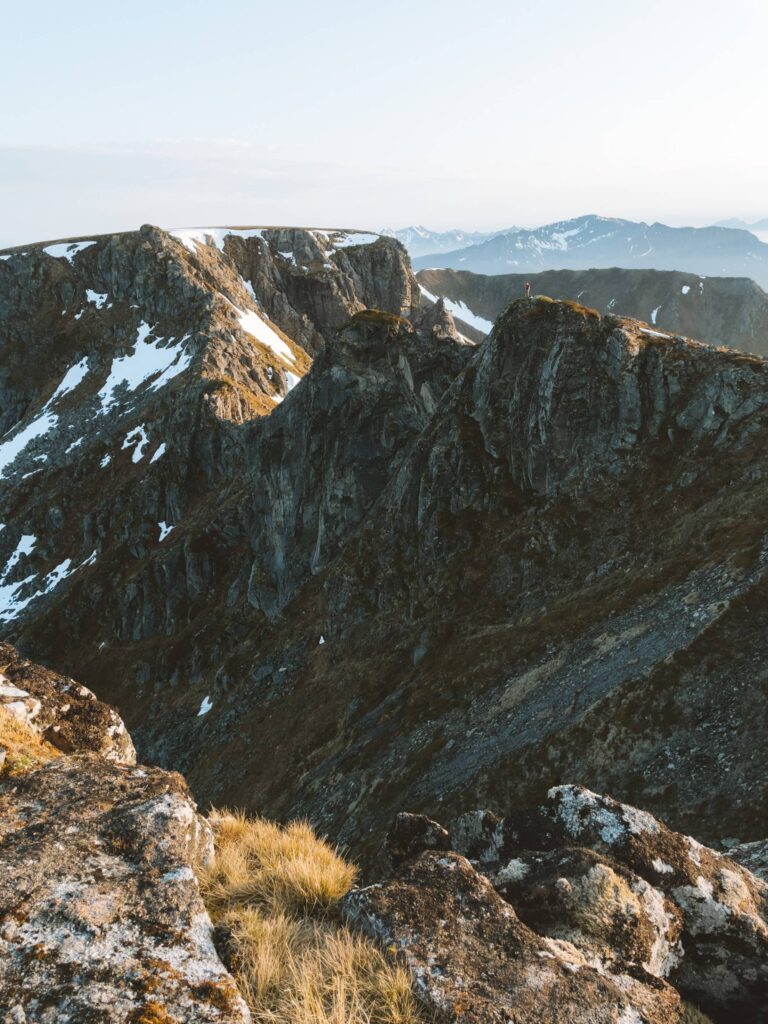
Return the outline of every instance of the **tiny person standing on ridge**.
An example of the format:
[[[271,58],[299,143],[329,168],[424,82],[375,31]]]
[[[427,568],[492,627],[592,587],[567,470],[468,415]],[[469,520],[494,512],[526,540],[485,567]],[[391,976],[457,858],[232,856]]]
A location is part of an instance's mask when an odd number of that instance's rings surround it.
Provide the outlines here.
[[[524,287],[524,293],[526,298],[529,299],[531,298],[531,285],[529,281],[526,281]]]

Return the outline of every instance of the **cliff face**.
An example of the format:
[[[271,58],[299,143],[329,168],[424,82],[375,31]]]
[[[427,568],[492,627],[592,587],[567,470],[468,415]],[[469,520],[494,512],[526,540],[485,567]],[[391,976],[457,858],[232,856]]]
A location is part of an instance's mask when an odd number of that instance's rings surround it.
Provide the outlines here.
[[[762,674],[746,668],[764,657],[762,595],[765,584],[765,559],[759,510],[764,500],[765,365],[762,360],[661,336],[643,325],[559,303],[514,304],[462,372],[355,535],[297,609],[329,642],[308,656],[295,690],[270,709],[269,733],[281,739],[281,761],[301,768],[299,786],[271,785],[266,771],[258,778],[283,814],[294,808],[322,815],[351,839],[398,801],[423,810],[469,802],[501,805],[529,799],[548,785],[573,778],[663,811],[671,821],[710,839],[762,830],[764,778],[756,753],[765,727]],[[312,742],[289,730],[311,693],[314,705]]]
[[[526,803],[551,785],[575,780],[647,806],[703,839],[758,839],[765,833],[765,767],[757,754],[765,734],[765,561],[761,510],[765,504],[766,365],[762,360],[672,337],[636,322],[549,300],[513,303],[478,350],[461,343],[445,311],[422,312],[399,244],[385,240],[342,246],[333,234],[262,232],[202,240],[147,231],[96,243],[68,260],[34,253],[0,263],[10,295],[40,279],[51,321],[61,297],[50,275],[78,276],[77,288],[128,245],[143,292],[125,292],[119,326],[81,338],[87,316],[116,316],[117,302],[73,318],[54,351],[58,369],[13,370],[5,385],[25,429],[42,416],[58,421],[8,464],[13,484],[2,497],[6,637],[79,677],[121,707],[143,757],[186,771],[199,799],[256,808],[283,818],[302,813],[368,858],[394,812]],[[153,326],[144,342],[158,353],[169,347],[152,339],[190,336],[163,371],[109,392],[110,416],[97,411],[113,362],[138,350],[140,322]],[[360,311],[331,338],[347,285],[360,306],[389,302],[386,312]],[[308,373],[307,352],[284,332],[302,316],[304,344],[318,353]],[[57,439],[69,421],[84,439],[70,454]],[[86,356],[88,371],[76,387],[61,389],[70,369]],[[28,343],[48,337],[42,324]],[[21,349],[18,332],[5,345]]]
[[[530,281],[533,293],[576,302],[602,311],[637,318],[660,330],[764,355],[768,353],[768,297],[761,287],[748,278],[705,277],[673,271],[614,269],[554,270],[531,274],[524,273],[487,275],[458,270],[429,269],[418,272],[418,281],[427,293],[466,307],[477,316],[491,322],[513,301],[523,295],[525,282]]]

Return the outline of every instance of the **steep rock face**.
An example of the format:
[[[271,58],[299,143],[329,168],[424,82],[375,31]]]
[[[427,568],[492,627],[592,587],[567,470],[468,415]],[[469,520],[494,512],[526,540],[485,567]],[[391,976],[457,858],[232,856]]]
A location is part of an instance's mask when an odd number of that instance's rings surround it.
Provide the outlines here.
[[[291,228],[259,229],[220,229],[182,231],[175,233],[191,251],[198,252],[215,247],[231,261],[271,319],[311,355],[316,355],[337,330],[356,313],[370,307],[408,318],[421,306],[421,296],[404,249],[396,240],[365,233]]]
[[[10,430],[0,446],[0,466],[9,486],[0,499],[0,521],[8,526],[0,540],[6,551],[0,578],[0,620],[10,624],[32,603],[43,608],[77,581],[96,590],[102,576],[135,577],[133,563],[151,559],[182,520],[206,519],[227,488],[239,488],[250,439],[240,428],[251,419],[266,419],[309,366],[307,354],[265,317],[265,302],[285,292],[288,273],[260,299],[212,238],[176,238],[149,226],[137,233],[19,251],[0,261],[0,353],[4,387],[1,411]],[[240,255],[248,245],[275,278],[282,258],[274,246],[316,247],[331,269],[314,276],[319,291],[335,303],[333,317],[316,320],[322,330],[331,333],[336,323],[364,305],[354,288],[359,287],[400,313],[418,293],[400,247],[394,242],[334,233],[258,232],[226,234],[221,245]],[[294,313],[302,322],[309,322],[299,297]],[[205,567],[189,566],[192,577],[205,576]],[[295,265],[291,271],[304,281],[308,273]]]
[[[430,269],[420,271],[417,276],[421,287],[430,295],[441,297],[454,304],[460,317],[461,303],[477,316],[492,322],[513,301],[523,295],[524,283],[529,280],[534,295],[546,295],[556,299],[576,301],[604,312],[635,317],[661,330],[764,355],[768,352],[768,295],[750,278],[706,277],[674,271],[613,269],[555,270],[532,274],[507,274],[485,275],[458,270]]]
[[[684,1018],[677,991],[723,1021],[768,1019],[768,887],[733,861],[670,829],[647,813],[575,786],[551,789],[544,806],[512,812],[503,820],[488,812],[465,813],[445,828],[424,817],[401,813],[387,842],[396,871],[391,879],[351,893],[344,903],[349,920],[402,951],[426,1002],[457,1020],[478,1020],[531,1019],[533,992],[545,990],[551,1019],[606,1020]],[[491,957],[483,959],[483,943],[490,943]]]
[[[762,827],[764,778],[757,754],[765,727],[762,688],[764,558],[759,510],[763,500],[766,366],[761,360],[661,336],[642,325],[558,303],[515,304],[470,362],[364,522],[322,580],[322,596],[306,595],[334,646],[315,658],[284,711],[289,722],[309,691],[329,695],[314,724],[326,745],[312,749],[271,721],[305,772],[291,806],[313,814],[323,792],[323,819],[352,836],[357,814],[368,820],[408,794],[411,807],[431,812],[443,803],[455,806],[454,787],[500,805],[526,799],[564,778],[583,779],[655,808],[708,840],[728,834],[749,839]],[[351,706],[348,679],[362,680]],[[377,652],[361,678],[363,652]]]
[[[471,353],[455,339],[449,316],[442,334],[414,330],[410,322],[390,314],[371,311],[359,314],[316,358],[310,388],[301,383],[274,413],[229,431],[233,446],[241,454],[231,481],[195,494],[197,480],[176,477],[180,512],[167,517],[174,531],[165,536],[143,529],[143,543],[133,536],[128,560],[124,551],[112,554],[109,575],[101,568],[71,582],[69,590],[38,617],[36,650],[60,658],[67,649],[73,653],[70,665],[84,671],[83,652],[88,652],[88,678],[95,682],[97,671],[108,683],[110,695],[121,703],[133,729],[143,727],[164,747],[171,744],[190,749],[187,727],[197,725],[185,711],[180,718],[177,703],[188,706],[190,681],[198,684],[196,710],[204,697],[242,685],[245,672],[252,688],[245,700],[272,699],[273,685],[286,683],[276,665],[254,663],[254,652],[265,639],[264,620],[275,621],[300,587],[330,561],[384,487],[394,466],[431,418],[442,394]],[[130,522],[120,518],[121,539],[130,537]],[[235,651],[237,669],[226,662]],[[170,723],[184,724],[183,737]],[[191,510],[188,504],[190,493],[198,498]],[[106,567],[103,552],[96,565]],[[295,658],[286,655],[284,669]],[[135,515],[148,515],[139,505]]]

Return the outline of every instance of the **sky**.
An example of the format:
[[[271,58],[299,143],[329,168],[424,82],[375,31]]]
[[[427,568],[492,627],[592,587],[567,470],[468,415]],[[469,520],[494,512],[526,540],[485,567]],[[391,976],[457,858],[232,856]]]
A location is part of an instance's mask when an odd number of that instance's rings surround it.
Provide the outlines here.
[[[162,226],[287,224],[374,229],[420,223],[436,228],[495,229],[514,224],[527,227],[589,213],[674,224],[705,224],[733,216],[751,221],[768,215],[768,133],[764,132],[768,79],[768,2],[764,0],[528,0],[414,0],[372,4],[342,0],[132,0],[28,0],[23,4],[4,0],[0,68],[0,247],[38,240],[133,228],[149,221]]]

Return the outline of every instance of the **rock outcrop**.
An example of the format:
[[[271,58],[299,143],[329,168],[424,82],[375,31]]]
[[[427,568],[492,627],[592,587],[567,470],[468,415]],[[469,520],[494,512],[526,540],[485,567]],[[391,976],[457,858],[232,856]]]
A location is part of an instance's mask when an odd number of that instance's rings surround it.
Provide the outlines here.
[[[468,1024],[505,1024],[509,1021],[560,1024],[564,1019],[575,1024],[617,1024],[630,1020],[658,1024],[681,1021],[679,997],[672,987],[657,980],[645,982],[628,975],[612,975],[594,966],[573,944],[539,936],[519,920],[512,906],[500,897],[486,877],[478,873],[466,859],[454,853],[427,852],[390,882],[355,891],[345,900],[345,916],[348,922],[399,953],[412,972],[420,998],[443,1019]]]
[[[34,728],[53,720],[43,733],[70,753],[0,781],[0,1017],[6,1024],[117,1023],[144,1024],[219,1022],[248,1024],[250,1016],[213,943],[213,928],[201,898],[194,870],[213,856],[213,837],[179,774],[134,765],[132,744],[119,718],[81,686],[21,659],[5,644],[2,649],[4,671],[16,683],[23,683],[37,706],[28,719]],[[28,709],[27,698],[14,693],[16,708],[6,702],[5,713],[20,714]],[[22,689],[5,682],[5,689]]]
[[[181,778],[157,769],[122,766],[80,755],[55,761],[20,780],[0,786],[0,988],[8,1022],[74,1022],[133,1021],[149,1024],[160,1022],[248,1021],[248,1012],[214,948],[212,926],[203,905],[192,868],[197,859],[212,855],[212,839]]]
[[[387,842],[395,877],[353,892],[345,900],[347,920],[401,952],[427,1005],[457,1021],[516,1020],[685,1020],[679,995],[706,1009],[717,1021],[748,1020],[755,1024],[768,1019],[768,885],[730,859],[668,828],[649,814],[576,786],[562,786],[552,789],[542,807],[514,812],[502,819],[486,811],[462,815],[445,828],[420,815],[400,814]]]
[[[0,707],[29,726],[55,747],[65,753],[93,752],[117,764],[135,764],[136,756],[132,741],[117,711],[97,699],[89,689],[74,681],[26,660],[10,644],[0,644]]]

